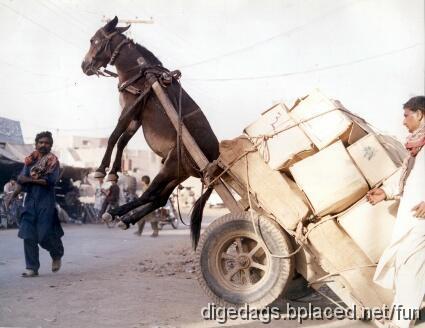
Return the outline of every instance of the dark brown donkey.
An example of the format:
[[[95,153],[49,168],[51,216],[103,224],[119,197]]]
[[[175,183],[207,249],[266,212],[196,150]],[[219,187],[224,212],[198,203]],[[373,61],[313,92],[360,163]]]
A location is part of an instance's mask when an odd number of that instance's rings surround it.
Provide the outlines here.
[[[153,91],[148,91],[141,101],[137,101],[138,95],[124,89],[120,95],[123,108],[119,121],[108,141],[107,149],[100,166],[97,170],[97,176],[105,176],[105,169],[110,166],[112,149],[117,143],[117,154],[110,173],[115,174],[120,170],[122,152],[134,133],[141,125],[147,143],[154,152],[161,157],[164,165],[154,179],[149,187],[140,198],[110,211],[108,215],[119,218],[124,224],[124,228],[128,228],[130,223],[134,224],[144,216],[158,208],[165,205],[173,190],[182,182],[190,176],[202,178],[202,174],[193,160],[183,145],[178,147],[177,133]],[[116,27],[118,20],[116,17],[98,30],[90,40],[90,48],[84,59],[82,66],[83,72],[88,75],[99,74],[100,68],[113,63],[116,67],[120,85],[134,78],[141,70],[140,63],[144,63],[144,67],[162,69],[162,63],[148,50],[142,46],[134,43],[122,34],[129,27]],[[189,95],[182,89],[177,79],[173,78],[164,90],[176,109],[180,107],[182,120],[202,151],[210,162],[218,158],[219,152],[218,141],[202,111]],[[195,248],[199,238],[203,209],[212,189],[208,189],[196,202],[191,215],[191,231]],[[132,83],[132,87],[142,90],[146,90],[147,79],[143,77]],[[179,157],[177,148],[181,149]]]

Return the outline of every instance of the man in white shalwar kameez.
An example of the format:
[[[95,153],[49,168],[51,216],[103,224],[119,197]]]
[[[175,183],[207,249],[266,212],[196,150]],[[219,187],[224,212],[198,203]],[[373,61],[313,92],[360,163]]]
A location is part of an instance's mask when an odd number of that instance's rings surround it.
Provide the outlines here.
[[[388,327],[411,327],[414,323],[425,294],[425,146],[425,96],[419,96],[411,99],[404,105],[404,124],[410,132],[406,145],[410,155],[405,161],[399,182],[395,178],[395,183],[371,190],[367,196],[370,203],[375,204],[385,199],[400,198],[400,204],[390,244],[384,252],[378,264],[373,281],[385,288],[393,289],[394,293],[393,305],[395,309],[391,323],[388,323]]]

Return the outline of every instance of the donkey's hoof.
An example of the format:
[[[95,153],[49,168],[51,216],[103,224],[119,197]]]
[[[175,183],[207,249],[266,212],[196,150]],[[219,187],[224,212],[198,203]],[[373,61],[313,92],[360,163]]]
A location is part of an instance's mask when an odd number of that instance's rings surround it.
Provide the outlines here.
[[[96,171],[94,173],[94,178],[98,179],[100,178],[104,178],[106,174],[104,172]]]
[[[107,181],[118,181],[118,176],[119,175],[115,174],[111,173],[113,174],[108,174],[107,179]]]
[[[112,215],[110,213],[106,212],[102,215],[102,221],[105,223],[111,223],[114,219]]]
[[[129,224],[126,223],[122,221],[119,221],[118,225],[117,225],[120,229],[125,230],[129,229]]]

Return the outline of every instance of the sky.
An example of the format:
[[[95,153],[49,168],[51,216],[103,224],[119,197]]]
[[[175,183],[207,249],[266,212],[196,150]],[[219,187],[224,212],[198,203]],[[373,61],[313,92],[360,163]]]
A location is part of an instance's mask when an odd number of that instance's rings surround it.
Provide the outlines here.
[[[402,104],[412,96],[424,94],[424,0],[285,0],[215,1],[184,0],[176,1],[154,0],[150,1],[48,0],[0,0],[0,39],[2,43],[0,61],[0,116],[21,121],[25,142],[31,142],[39,130],[51,130],[55,135],[77,135],[99,137],[107,137],[112,131],[120,112],[116,79],[84,75],[80,68],[81,62],[89,47],[89,39],[104,23],[102,18],[139,19],[153,20],[153,24],[133,24],[126,35],[150,50],[171,70],[178,69],[182,71],[182,84],[204,112],[219,140],[236,137],[265,110],[277,101],[285,101],[308,94],[311,90],[318,88],[331,98],[338,99],[350,110],[365,118],[382,131],[404,138],[406,133],[402,124]],[[129,144],[129,148],[147,148],[140,130]]]

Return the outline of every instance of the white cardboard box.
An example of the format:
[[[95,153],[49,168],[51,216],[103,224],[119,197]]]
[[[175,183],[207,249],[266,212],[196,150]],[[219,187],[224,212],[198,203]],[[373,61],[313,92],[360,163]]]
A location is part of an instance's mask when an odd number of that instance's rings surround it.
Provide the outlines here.
[[[339,223],[347,233],[363,251],[373,263],[377,263],[383,252],[389,244],[391,240],[392,232],[396,217],[398,205],[398,201],[383,201],[375,205],[370,204],[365,200],[355,206],[342,216],[338,218]]]
[[[369,189],[366,181],[352,161],[341,141],[338,141],[333,144],[313,155],[293,165],[289,169],[299,187],[303,190],[310,202],[315,214],[322,216],[331,213],[339,213],[350,206],[365,195]]]
[[[368,182],[371,188],[375,186],[393,174],[397,169],[397,167],[391,159],[391,158],[374,134],[369,134],[356,142],[346,149],[359,169]]]
[[[325,96],[318,90],[315,90],[310,94],[290,111],[291,117],[298,123],[300,123],[300,127],[319,149],[322,149],[336,140],[350,128],[352,121],[348,116],[338,109],[340,107],[337,102],[332,101]]]
[[[293,163],[314,153],[314,148],[313,144],[305,134],[295,123],[288,113],[283,104],[278,104],[263,113],[259,119],[247,127],[244,131],[249,137],[256,137],[264,135],[274,135],[274,136],[260,143],[259,150],[261,155],[266,162],[272,169],[277,170],[283,169]],[[257,140],[253,139],[254,143]],[[280,131],[282,132],[275,134]]]

